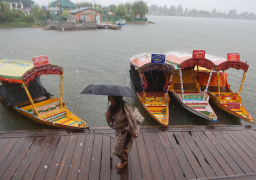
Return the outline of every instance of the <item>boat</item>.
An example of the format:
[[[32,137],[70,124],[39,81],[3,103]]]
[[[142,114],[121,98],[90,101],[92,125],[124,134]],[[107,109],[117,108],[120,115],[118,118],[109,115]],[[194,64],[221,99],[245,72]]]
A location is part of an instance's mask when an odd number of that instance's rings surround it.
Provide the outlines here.
[[[119,19],[116,23],[116,25],[125,25],[126,23],[125,19]]]
[[[217,121],[217,116],[212,108],[209,103],[209,96],[207,93],[209,83],[207,84],[205,90],[201,89],[201,86],[197,80],[197,71],[194,70],[195,67],[199,66],[210,70],[207,81],[210,81],[213,68],[214,70],[214,63],[206,58],[194,59],[191,54],[184,52],[175,51],[171,51],[166,53],[166,60],[170,65],[174,66],[175,70],[173,73],[172,83],[169,89],[174,97],[180,104],[184,108],[194,114],[211,121]]]
[[[138,98],[142,104],[144,108],[150,115],[152,117],[163,126],[168,126],[169,122],[169,98],[168,89],[170,85],[172,72],[174,69],[174,67],[166,63],[160,64],[155,63],[151,63],[151,54],[145,53],[141,53],[143,54],[138,54],[130,58],[130,74],[131,82]]]
[[[240,56],[237,61],[230,60],[224,58],[214,57],[212,56],[208,58],[210,58],[215,60],[215,71],[212,76],[212,79],[209,85],[208,94],[210,95],[210,99],[216,106],[225,111],[237,117],[247,121],[250,122],[254,123],[254,120],[250,114],[242,104],[242,100],[241,93],[246,76],[249,66],[248,64],[241,61],[240,60]],[[244,72],[242,80],[240,87],[239,92],[233,92],[230,87],[227,80],[228,75],[225,71],[229,69],[232,68],[239,70],[243,70]],[[210,72],[199,72],[198,77],[198,79],[202,85],[203,87],[206,84],[205,75],[207,76]]]
[[[64,71],[62,67],[55,65],[49,64],[47,56],[42,56],[34,58],[37,60],[37,64],[24,61],[16,60],[0,60],[0,99],[9,107],[11,107],[23,115],[39,123],[51,126],[64,128],[77,129],[81,129],[88,128],[88,125],[82,120],[74,114],[67,109],[66,102],[63,101],[63,77]],[[58,75],[61,77],[60,90],[60,97],[55,97],[48,92],[44,87],[40,80],[40,75],[51,75]],[[44,62],[39,60],[44,60]]]

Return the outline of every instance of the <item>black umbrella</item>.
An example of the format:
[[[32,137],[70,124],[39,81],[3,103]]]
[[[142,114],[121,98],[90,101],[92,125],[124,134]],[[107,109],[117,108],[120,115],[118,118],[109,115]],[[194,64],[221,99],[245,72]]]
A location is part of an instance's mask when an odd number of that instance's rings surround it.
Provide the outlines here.
[[[127,86],[122,86],[114,84],[91,84],[87,86],[80,94],[95,95],[100,95],[117,96],[135,97],[137,97],[136,96],[132,90]]]

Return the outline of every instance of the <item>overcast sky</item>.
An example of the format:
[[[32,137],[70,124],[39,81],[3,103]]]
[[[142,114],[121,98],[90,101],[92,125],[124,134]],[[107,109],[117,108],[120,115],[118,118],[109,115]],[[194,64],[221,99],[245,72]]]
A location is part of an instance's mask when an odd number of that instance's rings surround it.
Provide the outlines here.
[[[246,11],[250,13],[251,12],[255,14],[256,14],[256,0],[144,0],[144,2],[146,2],[148,6],[155,5],[162,6],[166,5],[168,9],[169,7],[173,5],[176,7],[180,5],[182,6],[183,10],[185,10],[185,8],[192,9],[194,8],[198,10],[204,10],[211,11],[214,9],[218,10],[217,11],[229,13],[227,12],[231,9],[236,9],[239,14]],[[83,0],[70,0],[75,3],[86,2],[92,2],[92,3],[96,2],[96,4],[100,4],[103,6],[107,6],[112,3],[117,5],[123,3],[128,2],[132,3],[136,0]],[[53,0],[32,0],[36,3],[42,5],[46,5]]]

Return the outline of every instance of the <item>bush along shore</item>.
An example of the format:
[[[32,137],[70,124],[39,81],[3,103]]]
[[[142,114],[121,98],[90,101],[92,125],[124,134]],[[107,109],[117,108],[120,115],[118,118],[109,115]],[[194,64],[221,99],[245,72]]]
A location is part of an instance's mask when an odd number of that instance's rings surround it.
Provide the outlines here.
[[[38,23],[22,22],[6,22],[2,23],[1,21],[0,26],[0,28],[12,28],[27,27],[44,27],[45,25],[46,24]]]

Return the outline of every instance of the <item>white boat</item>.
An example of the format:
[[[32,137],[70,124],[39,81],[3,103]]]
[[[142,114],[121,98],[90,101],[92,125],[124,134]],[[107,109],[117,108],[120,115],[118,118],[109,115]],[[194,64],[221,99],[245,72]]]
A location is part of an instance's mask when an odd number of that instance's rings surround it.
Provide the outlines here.
[[[116,25],[125,25],[126,23],[125,19],[118,19],[120,20],[116,22]]]

